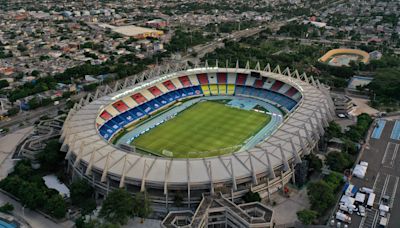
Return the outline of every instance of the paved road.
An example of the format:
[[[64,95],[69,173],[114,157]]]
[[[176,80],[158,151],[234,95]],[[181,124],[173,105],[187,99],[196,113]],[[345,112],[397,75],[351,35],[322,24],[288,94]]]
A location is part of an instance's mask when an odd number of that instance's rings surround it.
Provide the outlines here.
[[[389,206],[391,208],[391,212],[389,216],[389,227],[395,228],[400,227],[400,220],[393,216],[400,214],[400,192],[398,188],[400,177],[400,153],[400,140],[389,139],[394,125],[394,121],[387,121],[380,138],[376,139],[371,138],[367,144],[364,152],[360,159],[363,161],[367,161],[369,164],[366,176],[363,180],[355,178],[352,179],[352,183],[359,187],[368,187],[373,189],[376,194],[374,205],[374,209],[367,211],[365,219],[355,215],[352,216],[352,223],[350,227],[357,228],[362,228],[379,227],[379,222],[380,218],[378,209],[382,196],[386,195],[390,197]]]

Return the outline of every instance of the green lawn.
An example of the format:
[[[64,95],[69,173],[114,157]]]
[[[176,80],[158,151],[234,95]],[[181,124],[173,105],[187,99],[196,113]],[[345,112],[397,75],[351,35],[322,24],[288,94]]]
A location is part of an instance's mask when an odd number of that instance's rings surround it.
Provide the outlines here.
[[[217,102],[209,101],[205,101],[196,104],[179,114],[174,118],[164,123],[140,136],[131,143],[137,147],[164,156],[169,156],[181,158],[191,157],[190,158],[215,156],[226,153],[230,153],[240,148],[235,147],[236,146],[241,144],[264,127],[270,120],[270,116],[265,114],[233,108]],[[164,150],[170,151],[174,155],[162,153]],[[234,147],[230,149],[222,150],[220,149]]]

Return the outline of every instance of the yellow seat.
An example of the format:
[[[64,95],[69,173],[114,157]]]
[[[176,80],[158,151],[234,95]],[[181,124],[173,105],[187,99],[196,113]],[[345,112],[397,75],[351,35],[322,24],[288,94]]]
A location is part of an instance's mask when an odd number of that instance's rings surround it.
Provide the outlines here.
[[[227,94],[232,95],[234,94],[235,90],[235,85],[227,85]]]
[[[219,94],[224,95],[228,93],[226,92],[227,90],[227,86],[224,84],[220,85],[222,84],[218,85]]]
[[[206,96],[210,96],[211,95],[210,92],[208,85],[202,85],[201,88],[203,92],[204,95]]]
[[[214,84],[213,85],[209,85],[211,92],[212,95],[218,95],[219,94],[218,91],[218,86]]]

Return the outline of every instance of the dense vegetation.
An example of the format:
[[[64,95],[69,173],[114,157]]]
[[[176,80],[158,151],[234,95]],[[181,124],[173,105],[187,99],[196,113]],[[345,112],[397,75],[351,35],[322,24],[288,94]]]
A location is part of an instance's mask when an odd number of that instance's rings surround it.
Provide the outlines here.
[[[371,94],[373,102],[371,103],[375,106],[399,106],[400,100],[400,68],[386,68],[384,69],[379,69],[376,75],[373,80],[373,81],[366,87],[372,91],[372,94]],[[400,65],[400,59],[399,62]]]
[[[166,49],[171,52],[179,52],[183,51],[186,52],[188,48],[189,48],[196,45],[205,43],[213,39],[212,38],[211,36],[204,36],[202,32],[197,30],[193,31],[186,31],[186,32],[180,29],[179,29],[177,30],[176,30],[174,35],[168,45],[166,45]]]
[[[336,195],[339,191],[341,186],[343,183],[343,179],[341,174],[335,173],[334,172],[325,177],[325,178],[314,183],[310,183],[308,187],[308,194],[310,201],[311,209],[316,212],[320,215],[322,215],[335,204]]]
[[[59,151],[61,145],[59,144],[57,140],[51,140],[39,156],[39,160],[48,162],[47,164],[43,164],[39,170],[33,170],[30,165],[30,162],[25,160],[18,162],[14,169],[14,172],[0,182],[0,188],[10,193],[19,198],[22,204],[31,209],[39,209],[56,218],[63,218],[65,215],[67,206],[65,201],[57,191],[49,189],[45,186],[41,177],[49,173],[56,172],[62,167],[63,155]]]
[[[300,221],[305,225],[310,225],[316,219],[318,214],[317,212],[312,210],[305,209],[300,211],[299,211],[296,213],[299,220]]]
[[[0,182],[0,188],[10,193],[19,198],[22,204],[31,209],[38,209],[42,210],[52,216],[56,218],[64,218],[66,211],[66,203],[62,197],[56,191],[49,189],[45,186],[40,174],[31,168],[29,162],[21,161],[15,167],[14,172]]]

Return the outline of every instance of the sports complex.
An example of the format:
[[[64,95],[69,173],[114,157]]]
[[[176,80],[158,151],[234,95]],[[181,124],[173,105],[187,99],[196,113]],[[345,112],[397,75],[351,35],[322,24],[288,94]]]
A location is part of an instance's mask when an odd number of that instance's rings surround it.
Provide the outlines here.
[[[319,61],[327,64],[333,66],[350,66],[350,62],[352,61],[357,62],[361,62],[365,64],[368,64],[370,60],[370,57],[368,53],[364,51],[356,49],[350,49],[341,48],[337,49],[333,49],[324,54],[319,60]]]
[[[107,86],[82,100],[72,108],[65,122],[61,138],[63,143],[62,150],[67,151],[68,171],[72,179],[85,178],[95,187],[98,198],[104,197],[111,189],[124,188],[133,193],[146,190],[156,211],[169,211],[173,206],[176,195],[181,195],[186,208],[194,209],[202,201],[204,194],[219,193],[221,197],[235,201],[249,191],[259,192],[262,197],[267,197],[291,181],[295,182],[295,166],[302,161],[302,156],[308,154],[318,146],[318,142],[334,113],[333,103],[327,88],[312,77],[288,69],[282,70],[278,67],[272,68],[268,65],[261,69],[258,63],[256,69],[244,68],[211,67],[207,65],[191,68],[187,65],[159,67],[117,83],[113,88]]]

